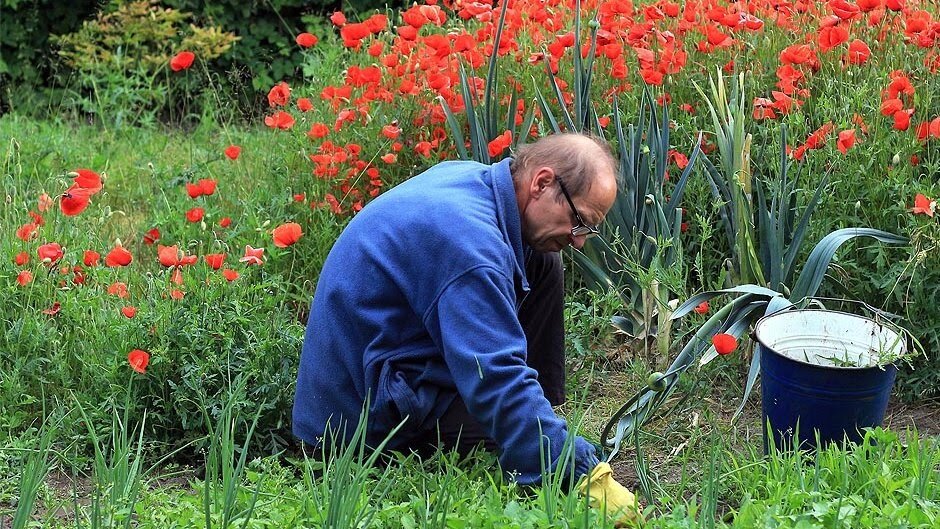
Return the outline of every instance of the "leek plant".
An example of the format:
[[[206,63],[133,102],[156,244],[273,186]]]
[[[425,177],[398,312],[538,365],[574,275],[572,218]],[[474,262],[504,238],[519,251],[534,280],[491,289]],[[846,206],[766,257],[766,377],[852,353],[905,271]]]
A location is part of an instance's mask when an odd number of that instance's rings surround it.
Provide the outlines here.
[[[258,499],[259,491],[257,487],[251,494],[245,507],[240,504],[240,498],[243,494],[248,451],[263,405],[258,407],[244,437],[240,444],[236,439],[237,428],[243,422],[235,404],[245,393],[246,378],[240,377],[230,385],[217,419],[213,422],[208,413],[209,405],[203,406],[208,436],[208,451],[206,457],[206,469],[203,490],[203,505],[206,529],[217,527],[224,529],[231,527],[247,527],[254,514]]]
[[[498,52],[505,23],[508,2],[503,2],[500,12],[500,17],[493,45],[493,51],[488,63],[487,77],[484,84],[482,98],[478,93],[475,77],[469,75],[462,62],[459,69],[461,96],[463,100],[468,132],[468,136],[465,140],[464,131],[457,118],[442,98],[440,99],[460,160],[472,160],[486,164],[492,163],[496,157],[490,155],[488,147],[490,142],[506,131],[510,132],[514,141],[518,141],[520,130],[516,124],[515,118],[519,103],[519,93],[513,88],[504,122],[500,117],[500,105],[501,97],[497,90],[499,81]],[[535,114],[531,112],[521,130],[527,134],[531,127]]]
[[[670,144],[669,112],[665,105],[659,113],[649,89],[644,89],[635,122],[626,126],[616,97],[613,103],[613,120],[620,174],[617,196],[601,227],[602,237],[587,240],[581,250],[574,250],[574,259],[587,283],[592,289],[605,291],[613,289],[619,293],[628,312],[612,319],[616,328],[639,340],[656,335],[654,327],[658,328],[657,340],[660,356],[667,357],[669,345],[668,303],[671,291],[676,293],[681,282],[669,281],[668,272],[682,264],[682,248],[680,238],[683,211],[680,204],[700,151],[701,137],[696,141],[687,165],[666,198]],[[569,112],[557,80],[550,67],[546,68],[559,112],[557,117],[547,98],[536,88],[537,99],[543,118],[554,133],[569,131],[605,137],[591,94],[598,25],[594,19],[588,25],[591,29],[589,51],[583,59],[580,38],[575,38],[573,50],[573,108]],[[580,36],[580,2],[577,3],[574,34]]]
[[[149,467],[144,467],[144,433],[146,422],[146,412],[137,428],[132,428],[128,422],[135,400],[133,389],[133,378],[127,385],[123,413],[119,413],[116,405],[112,402],[112,422],[108,439],[99,434],[81,402],[76,398],[75,403],[87,428],[94,452],[93,467],[94,492],[88,512],[84,512],[78,502],[76,490],[75,507],[75,526],[80,529],[119,528],[130,528],[136,524],[135,507],[148,476],[159,462]]]
[[[33,508],[42,483],[52,467],[51,448],[52,439],[56,435],[57,431],[48,417],[41,427],[37,446],[26,455],[20,475],[16,505],[16,509],[8,526],[5,517],[0,517],[0,527],[9,527],[13,529],[25,529],[30,522]]]
[[[386,496],[396,483],[388,465],[380,463],[383,451],[390,440],[404,426],[404,421],[392,430],[378,446],[372,447],[366,443],[369,402],[367,398],[352,436],[347,441],[346,432],[348,424],[344,423],[337,428],[328,429],[322,441],[319,460],[305,458],[303,483],[306,489],[305,512],[311,525],[328,529],[345,529],[355,527],[367,527],[380,511],[377,501]]]
[[[789,175],[790,163],[785,153],[786,129],[781,128],[781,150],[775,188],[751,176],[750,155],[751,138],[744,130],[745,105],[743,77],[739,77],[735,88],[728,98],[720,73],[718,84],[712,83],[712,97],[708,101],[715,124],[721,170],[703,157],[712,192],[722,203],[721,218],[732,254],[733,287],[694,295],[675,310],[669,319],[675,320],[688,314],[702,302],[721,295],[737,296],[713,313],[685,345],[656,385],[642,389],[617,411],[604,428],[603,442],[611,448],[610,459],[619,451],[622,441],[656,412],[676,389],[680,375],[693,365],[703,365],[718,356],[710,338],[721,332],[740,338],[763,316],[794,307],[806,307],[815,297],[833,257],[840,246],[850,240],[861,237],[873,238],[882,243],[898,245],[908,243],[907,237],[869,228],[843,228],[826,235],[812,250],[798,276],[796,259],[805,242],[809,221],[821,197],[828,180],[823,178],[803,209],[799,209],[799,189]],[[751,362],[742,400],[734,416],[739,415],[757,380],[760,370],[760,354],[755,350],[751,356]]]

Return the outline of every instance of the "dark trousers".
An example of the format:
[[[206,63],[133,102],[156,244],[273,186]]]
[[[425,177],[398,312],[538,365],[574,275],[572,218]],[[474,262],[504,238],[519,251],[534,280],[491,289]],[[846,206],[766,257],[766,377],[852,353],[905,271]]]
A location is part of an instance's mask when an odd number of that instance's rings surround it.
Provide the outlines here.
[[[541,253],[532,251],[526,260],[526,273],[530,288],[521,305],[518,316],[527,340],[527,364],[538,373],[538,380],[546,397],[553,406],[563,404],[565,400],[564,301],[564,278],[561,258],[558,252]],[[438,421],[438,431],[428,432],[423,441],[431,445],[442,444],[445,449],[455,449],[464,455],[479,444],[495,451],[496,445],[467,409],[459,396]]]

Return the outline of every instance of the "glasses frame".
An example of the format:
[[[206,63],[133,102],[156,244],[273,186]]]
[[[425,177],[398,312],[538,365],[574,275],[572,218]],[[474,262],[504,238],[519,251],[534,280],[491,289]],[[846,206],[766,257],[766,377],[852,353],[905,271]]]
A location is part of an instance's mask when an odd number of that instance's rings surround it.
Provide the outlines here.
[[[571,230],[571,235],[575,237],[582,237],[589,238],[600,234],[598,227],[586,224],[577,209],[561,178],[556,176],[556,180],[560,186],[561,190],[571,209],[577,223]]]

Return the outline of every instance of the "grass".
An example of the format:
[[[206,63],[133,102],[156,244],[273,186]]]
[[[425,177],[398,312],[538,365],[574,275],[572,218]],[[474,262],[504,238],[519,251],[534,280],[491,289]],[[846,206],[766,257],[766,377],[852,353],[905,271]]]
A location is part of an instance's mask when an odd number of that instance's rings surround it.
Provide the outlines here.
[[[8,478],[0,480],[0,516],[14,517],[35,499],[32,525],[112,527],[132,522],[139,527],[229,526],[234,527],[300,526],[324,519],[332,498],[328,481],[316,478],[324,468],[291,452],[246,458],[247,434],[255,412],[261,410],[271,422],[257,429],[250,446],[265,446],[258,454],[284,447],[271,407],[227,389],[234,384],[233,356],[209,354],[175,357],[173,351],[256,351],[243,366],[248,376],[272,369],[264,359],[289,358],[299,350],[302,312],[312,290],[311,274],[341,227],[341,221],[326,215],[304,247],[303,265],[286,253],[267,256],[276,267],[255,272],[235,297],[223,282],[192,289],[189,310],[160,299],[166,272],[151,267],[151,278],[139,284],[126,274],[147,322],[161,325],[167,338],[151,342],[154,358],[149,376],[139,378],[138,393],[155,395],[136,404],[148,410],[148,418],[111,415],[127,395],[123,350],[150,338],[116,311],[126,301],[109,299],[96,289],[63,301],[63,315],[95,323],[95,333],[79,328],[60,336],[55,321],[31,312],[38,301],[16,292],[3,294],[24,314],[11,322],[4,340],[30,353],[12,363],[21,375],[3,379],[0,416],[11,434],[0,450]],[[938,516],[936,439],[924,434],[879,432],[858,449],[826,451],[810,461],[787,455],[762,456],[758,413],[751,406],[737,425],[728,424],[747,364],[737,359],[686,379],[669,415],[647,426],[640,436],[646,451],[641,456],[628,449],[614,464],[616,477],[636,492],[645,489],[647,527],[751,527],[755,525],[875,527],[887,520],[911,519],[911,526],[929,526]],[[265,230],[251,228],[292,214],[291,183],[302,172],[293,155],[272,149],[270,131],[198,129],[188,134],[129,129],[118,132],[62,123],[40,122],[13,115],[0,118],[0,134],[14,138],[5,147],[4,172],[11,181],[11,202],[26,208],[39,191],[61,188],[65,169],[84,165],[103,166],[108,175],[96,232],[78,232],[60,224],[48,236],[69,238],[73,253],[87,245],[101,249],[120,237],[140,260],[154,259],[138,238],[157,223],[167,243],[181,241],[195,254],[219,247],[236,254],[241,243],[265,242]],[[538,527],[560,523],[579,528],[604,525],[578,498],[520,489],[502,482],[491,454],[477,454],[462,462],[452,453],[424,460],[405,455],[383,467],[362,466],[363,455],[350,453],[340,476],[355,473],[357,486],[344,500],[346,519],[368,513],[374,527]],[[571,400],[561,411],[581,424],[584,435],[597,440],[606,419],[661,361],[609,332],[606,322],[619,309],[616,296],[581,293],[569,297],[566,319],[572,356]],[[80,429],[76,421],[59,427],[57,451],[29,450],[51,431],[23,430],[31,409],[54,398],[27,384],[40,369],[46,381],[76,373],[81,406],[91,414]],[[215,216],[232,215],[236,229],[228,233],[186,224],[179,216],[190,203],[182,185],[201,177],[220,180]],[[173,449],[167,442],[167,424],[189,420],[182,473],[158,462]],[[174,372],[168,359],[186,366],[206,362],[222,369],[196,371],[172,390],[153,381]],[[234,164],[218,153],[229,141],[264,156],[243,156]],[[280,388],[280,407],[290,400],[293,380],[289,366],[280,379],[264,379]],[[100,285],[122,277],[120,271],[99,270],[94,277]],[[42,351],[68,350],[66,365],[59,365]],[[23,222],[10,207],[2,214],[6,226]],[[207,474],[198,450],[208,450],[213,471]],[[110,385],[94,388],[104,366]],[[14,240],[1,238],[5,253],[13,254]],[[256,174],[265,174],[271,185],[256,186]],[[187,399],[174,401],[171,396],[189,387]],[[56,297],[57,290],[49,286],[38,296]],[[58,480],[41,479],[48,465]],[[102,448],[88,460],[84,447]],[[878,518],[864,517],[867,508],[881,514]],[[267,319],[276,325],[259,327],[254,323]]]

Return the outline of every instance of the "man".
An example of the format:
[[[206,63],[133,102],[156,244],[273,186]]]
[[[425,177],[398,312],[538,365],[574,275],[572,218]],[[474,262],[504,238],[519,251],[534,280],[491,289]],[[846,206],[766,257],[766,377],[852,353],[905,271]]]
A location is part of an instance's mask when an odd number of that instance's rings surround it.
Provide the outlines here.
[[[519,148],[515,157],[492,165],[463,161],[441,163],[388,191],[365,207],[339,236],[324,265],[313,300],[300,363],[293,415],[293,431],[303,442],[317,446],[328,427],[351,436],[365,402],[369,402],[366,442],[375,447],[403,420],[405,425],[387,445],[392,449],[417,449],[438,441],[459,448],[481,441],[501,451],[500,465],[524,485],[541,481],[541,453],[555,471],[567,434],[567,424],[553,412],[552,405],[564,402],[563,277],[559,251],[570,244],[580,249],[615,201],[617,165],[605,143],[584,135],[553,135]],[[575,476],[589,472],[598,462],[593,446],[578,436],[574,440]]]

